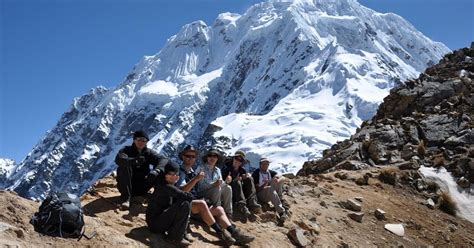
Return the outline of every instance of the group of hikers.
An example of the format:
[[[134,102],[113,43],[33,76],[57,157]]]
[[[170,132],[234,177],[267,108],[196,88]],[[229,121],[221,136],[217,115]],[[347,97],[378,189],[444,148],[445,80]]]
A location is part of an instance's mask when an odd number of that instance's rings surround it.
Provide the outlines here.
[[[221,169],[222,154],[216,149],[211,148],[201,156],[202,164],[197,166],[196,161],[199,157],[199,151],[192,145],[186,145],[178,155],[183,164],[178,164],[148,148],[147,143],[150,137],[142,130],[134,132],[132,145],[123,147],[118,153],[115,160],[118,166],[117,171],[117,185],[120,195],[122,209],[128,209],[133,199],[142,199],[154,187],[153,193],[148,202],[146,213],[146,221],[149,229],[153,232],[163,235],[164,240],[171,244],[181,246],[189,246],[194,239],[188,232],[189,217],[201,220],[213,230],[226,246],[234,245],[244,245],[253,241],[255,237],[245,233],[233,224],[234,209],[246,218],[262,212],[262,205],[271,202],[278,214],[279,223],[283,223],[288,217],[288,206],[282,197],[283,185],[285,178],[269,168],[270,161],[266,158],[260,158],[259,168],[251,174],[242,166],[247,163],[246,154],[242,151],[237,151]]]

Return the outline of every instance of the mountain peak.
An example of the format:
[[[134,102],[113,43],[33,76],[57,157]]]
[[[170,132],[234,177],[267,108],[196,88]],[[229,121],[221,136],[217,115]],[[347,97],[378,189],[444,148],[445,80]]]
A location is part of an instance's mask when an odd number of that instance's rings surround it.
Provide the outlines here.
[[[94,182],[115,169],[113,159],[119,148],[130,143],[130,131],[141,129],[147,130],[150,136],[149,147],[176,160],[177,148],[184,143],[198,144],[203,151],[209,146],[220,146],[227,154],[239,149],[246,151],[254,168],[261,156],[271,157],[273,169],[283,172],[296,172],[306,160],[318,158],[323,150],[339,140],[349,137],[363,121],[373,116],[379,104],[393,86],[414,77],[450,50],[443,45],[432,41],[410,26],[360,6],[356,1],[324,1],[264,2],[252,6],[242,15],[225,13],[218,16],[211,27],[200,21],[184,25],[178,33],[170,38],[158,54],[144,57],[120,85],[110,90],[98,90],[75,101],[75,108],[63,115],[56,125],[13,172],[8,183],[24,196],[42,198],[48,190],[61,189],[82,193]]]

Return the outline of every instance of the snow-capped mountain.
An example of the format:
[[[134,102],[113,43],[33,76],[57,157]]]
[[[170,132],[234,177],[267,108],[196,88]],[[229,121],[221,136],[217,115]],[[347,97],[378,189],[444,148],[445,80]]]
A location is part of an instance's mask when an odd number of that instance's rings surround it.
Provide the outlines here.
[[[7,180],[15,166],[15,161],[10,159],[2,158],[0,158],[0,188],[4,188],[6,186]]]
[[[320,156],[321,151],[337,141],[348,138],[363,121],[374,114],[378,105],[393,86],[409,78],[415,77],[428,66],[438,61],[449,49],[441,43],[433,42],[396,14],[381,14],[362,6],[354,0],[302,0],[293,2],[271,1],[251,6],[243,15],[227,13],[220,14],[211,26],[199,20],[186,25],[175,35],[170,38],[160,52],[152,56],[145,56],[116,88],[109,89],[98,87],[81,97],[75,99],[69,109],[20,164],[16,166],[7,185],[23,196],[42,199],[50,190],[67,190],[82,194],[93,182],[116,169],[113,159],[121,146],[131,143],[131,130],[145,129],[151,137],[148,146],[165,155],[176,157],[176,149],[183,143],[206,145],[217,143],[229,153],[242,148],[254,163],[260,156],[270,157],[273,168],[284,172],[296,172],[305,161]]]

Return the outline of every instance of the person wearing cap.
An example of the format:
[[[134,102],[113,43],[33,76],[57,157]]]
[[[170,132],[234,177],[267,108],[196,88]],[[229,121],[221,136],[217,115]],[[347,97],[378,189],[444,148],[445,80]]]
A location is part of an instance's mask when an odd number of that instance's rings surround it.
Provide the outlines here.
[[[120,193],[121,207],[124,209],[129,209],[131,198],[145,196],[152,186],[146,179],[147,176],[150,171],[156,168],[163,169],[165,164],[168,162],[168,159],[152,150],[147,148],[146,146],[149,139],[148,135],[144,131],[140,130],[133,133],[133,141],[132,145],[123,147],[116,155],[115,162],[118,166],[117,171],[117,186]]]
[[[152,232],[164,235],[164,241],[168,243],[167,245],[177,246],[181,247],[190,245],[191,243],[184,238],[186,234],[186,229],[188,225],[191,208],[191,202],[193,198],[192,194],[181,190],[177,187],[175,185],[179,178],[179,165],[171,161],[168,161],[164,168],[164,171],[159,173],[156,179],[154,191],[152,196],[150,199],[146,212],[146,220],[148,227]]]
[[[204,177],[199,183],[197,193],[198,193],[198,197],[202,197],[209,201],[211,205],[216,206],[222,206],[227,214],[228,218],[231,218],[233,213],[232,204],[232,190],[231,186],[222,181],[222,177],[221,170],[216,166],[221,156],[220,152],[216,149],[212,148],[205,153],[202,157],[203,164],[196,169],[197,173],[204,172]]]
[[[250,243],[255,238],[244,233],[233,224],[231,222],[227,217],[224,210],[221,206],[208,206],[205,201],[197,198],[196,184],[204,178],[204,172],[197,173],[192,169],[199,154],[197,149],[191,145],[187,145],[179,154],[179,158],[184,162],[180,168],[180,176],[178,181],[176,184],[182,191],[189,192],[193,195],[193,199],[191,203],[191,213],[196,216],[201,218],[207,225],[213,229],[226,246],[237,245],[244,245]],[[185,239],[192,242],[192,239],[189,235],[185,235]]]
[[[267,158],[261,158],[259,164],[259,168],[254,171],[252,175],[254,180],[257,194],[258,201],[262,203],[266,203],[271,202],[274,206],[279,216],[280,223],[283,223],[288,217],[287,210],[283,206],[282,202],[283,196],[282,194],[283,190],[283,184],[286,179],[275,171],[269,170],[270,160]]]
[[[232,188],[233,203],[242,214],[246,217],[250,217],[251,215],[249,208],[253,211],[251,212],[260,213],[261,211],[261,205],[257,201],[256,191],[253,179],[249,173],[243,168],[243,164],[247,162],[245,159],[245,154],[242,150],[237,150],[232,158],[232,163],[225,166],[222,172],[222,177],[226,179],[226,183],[228,183]]]

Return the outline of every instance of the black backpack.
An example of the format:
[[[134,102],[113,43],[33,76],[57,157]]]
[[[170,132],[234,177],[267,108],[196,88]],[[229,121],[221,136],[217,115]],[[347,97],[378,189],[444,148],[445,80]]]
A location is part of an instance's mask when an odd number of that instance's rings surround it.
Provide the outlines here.
[[[65,193],[58,193],[56,192],[49,195],[42,203],[39,208],[39,211],[35,213],[30,222],[34,226],[34,230],[45,235],[56,236],[67,238],[76,238],[81,237],[84,224],[83,215],[83,211],[81,206],[79,197],[73,194]]]

